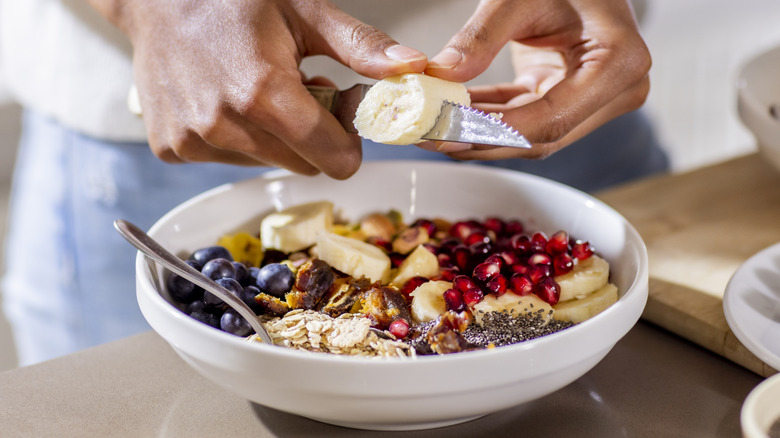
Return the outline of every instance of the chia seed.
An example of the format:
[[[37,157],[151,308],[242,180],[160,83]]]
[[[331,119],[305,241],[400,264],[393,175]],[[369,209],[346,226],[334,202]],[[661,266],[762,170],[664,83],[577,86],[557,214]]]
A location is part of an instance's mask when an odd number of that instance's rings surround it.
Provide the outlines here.
[[[515,315],[505,312],[489,312],[482,315],[481,323],[473,323],[468,326],[463,334],[466,340],[471,344],[484,348],[492,345],[498,347],[518,343],[550,334],[563,330],[575,324],[571,322],[545,318],[544,309],[540,309],[536,311],[520,315]]]
[[[533,339],[560,331],[576,324],[568,321],[562,321],[546,317],[544,309],[518,315],[506,311],[480,313],[481,323],[474,322],[470,323],[462,334],[465,340],[475,349],[483,349],[493,346],[498,347],[517,343]],[[414,334],[406,342],[412,346],[419,355],[433,354],[426,340],[426,336],[429,330],[435,325],[435,321],[430,321],[413,327]]]

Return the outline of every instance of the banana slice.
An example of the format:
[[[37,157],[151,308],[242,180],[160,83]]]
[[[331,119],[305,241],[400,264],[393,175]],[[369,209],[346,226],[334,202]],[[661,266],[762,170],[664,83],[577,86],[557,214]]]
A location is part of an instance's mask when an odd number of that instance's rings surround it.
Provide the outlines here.
[[[560,275],[555,277],[555,281],[560,285],[561,289],[559,302],[562,302],[585,297],[590,294],[598,290],[607,284],[609,276],[609,263],[605,260],[595,255],[593,255],[587,259],[578,263],[573,270],[566,274]]]
[[[400,287],[409,279],[416,276],[421,276],[429,278],[434,277],[439,274],[439,265],[437,257],[424,246],[420,245],[406,257],[399,267],[395,276],[390,283],[395,286]]]
[[[559,303],[553,306],[555,319],[568,321],[579,323],[588,319],[596,315],[610,306],[618,300],[618,288],[613,284],[607,284],[584,298]]]
[[[389,280],[391,265],[391,261],[388,255],[379,248],[366,242],[332,233],[323,233],[316,239],[316,248],[317,256],[338,270],[353,277],[358,278],[364,277],[373,282],[381,281],[385,285]]]
[[[517,316],[529,313],[534,313],[538,312],[544,319],[549,320],[553,311],[553,307],[534,294],[521,296],[508,292],[498,297],[491,295],[486,295],[483,300],[476,304],[473,308],[473,313],[477,322],[481,324],[482,319],[485,314],[489,312],[499,312],[504,311]]]
[[[443,294],[446,290],[452,288],[452,283],[447,281],[429,281],[418,286],[410,295],[412,296],[411,311],[413,319],[417,322],[426,322],[434,320],[447,311],[446,304]]]
[[[319,235],[330,230],[333,226],[333,203],[326,201],[319,201],[294,206],[278,212],[270,214],[261,221],[261,238],[264,249],[276,249],[288,253],[302,250],[309,247],[315,243]]]
[[[442,104],[445,100],[467,106],[470,104],[470,97],[464,85],[420,74],[409,74],[388,77],[372,86],[357,108],[354,124],[360,136],[381,143],[406,145],[420,142],[422,136],[432,129],[440,113]]]

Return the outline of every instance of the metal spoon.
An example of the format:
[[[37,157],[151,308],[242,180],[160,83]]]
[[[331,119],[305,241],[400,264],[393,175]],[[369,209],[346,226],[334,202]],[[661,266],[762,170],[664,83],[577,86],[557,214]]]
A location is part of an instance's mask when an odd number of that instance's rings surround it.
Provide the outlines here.
[[[271,338],[263,325],[246,303],[212,280],[187,264],[164,248],[147,234],[132,223],[122,219],[117,219],[114,223],[115,228],[126,240],[147,256],[166,267],[171,271],[199,286],[221,299],[246,319],[264,343],[273,345]]]

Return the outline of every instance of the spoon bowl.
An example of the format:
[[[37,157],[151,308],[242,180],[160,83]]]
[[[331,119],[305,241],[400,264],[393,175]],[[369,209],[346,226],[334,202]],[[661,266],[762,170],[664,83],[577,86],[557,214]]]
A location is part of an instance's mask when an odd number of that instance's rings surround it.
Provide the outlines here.
[[[115,228],[124,238],[144,254],[167,268],[172,272],[179,275],[218,297],[245,318],[263,342],[273,345],[270,337],[262,323],[251,308],[239,298],[232,294],[228,290],[200,272],[185,263],[163,247],[150,236],[133,224],[123,219],[117,219],[114,223]]]

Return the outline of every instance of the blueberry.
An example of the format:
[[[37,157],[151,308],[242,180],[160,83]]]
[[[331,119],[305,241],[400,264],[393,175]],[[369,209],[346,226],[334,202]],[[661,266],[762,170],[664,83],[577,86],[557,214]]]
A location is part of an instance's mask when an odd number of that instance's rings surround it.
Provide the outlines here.
[[[290,291],[295,282],[295,275],[287,265],[279,263],[271,263],[262,267],[258,273],[256,284],[260,290],[276,297],[283,298],[286,293]]]
[[[167,290],[172,298],[177,301],[184,304],[192,302],[201,298],[203,294],[203,289],[198,286],[174,273],[171,273],[167,280]],[[185,262],[195,269],[200,271],[200,265],[196,262],[191,260],[185,261]]]
[[[185,312],[194,319],[215,328],[220,328],[220,320],[221,312],[216,314],[210,311],[206,304],[201,300],[195,300],[187,308]]]
[[[238,282],[238,281],[232,278],[221,278],[214,281],[224,287],[232,294],[240,298],[243,292],[243,287]],[[204,292],[203,300],[207,307],[212,308],[221,308],[223,309],[228,305],[215,295],[209,292]]]
[[[254,267],[248,267],[248,274],[246,282],[251,285],[255,285],[257,284],[257,280],[260,270],[260,268],[252,266]]]
[[[211,246],[196,250],[191,256],[190,259],[196,261],[202,265],[204,265],[209,261],[216,258],[223,258],[233,262],[233,258],[229,251],[225,247],[219,246]]]
[[[249,278],[249,273],[247,268],[242,262],[233,261],[232,263],[235,269],[235,274],[234,278],[242,284],[242,286],[246,286],[248,284],[247,281]]]
[[[215,258],[205,263],[201,271],[205,275],[215,281],[221,278],[236,278],[236,269],[232,262],[224,258]]]
[[[249,335],[254,332],[248,321],[240,315],[233,309],[227,309],[222,315],[220,319],[220,328],[224,331],[239,336],[244,337]]]
[[[262,308],[259,303],[255,301],[254,297],[261,292],[256,286],[249,285],[245,287],[241,295],[241,299],[257,314],[262,313]]]

